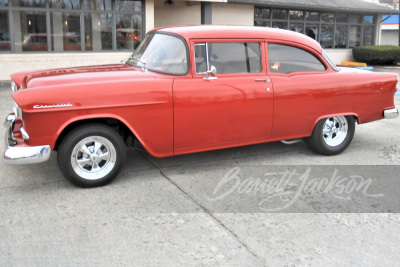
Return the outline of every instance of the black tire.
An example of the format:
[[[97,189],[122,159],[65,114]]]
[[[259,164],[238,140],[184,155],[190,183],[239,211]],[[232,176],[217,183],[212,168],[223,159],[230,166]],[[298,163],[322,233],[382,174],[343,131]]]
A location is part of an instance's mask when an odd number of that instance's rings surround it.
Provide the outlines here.
[[[340,154],[342,152],[349,146],[353,138],[355,130],[355,120],[353,116],[340,116],[336,117],[326,118],[319,121],[316,125],[311,136],[304,139],[308,147],[315,152],[324,155],[328,155],[328,156]],[[342,129],[336,131],[338,128]],[[344,132],[346,133],[344,136]]]
[[[64,137],[59,146],[57,156],[58,165],[61,172],[65,178],[75,185],[86,188],[102,186],[107,184],[117,177],[121,170],[126,160],[126,148],[122,138],[117,132],[107,125],[93,123],[75,128]]]

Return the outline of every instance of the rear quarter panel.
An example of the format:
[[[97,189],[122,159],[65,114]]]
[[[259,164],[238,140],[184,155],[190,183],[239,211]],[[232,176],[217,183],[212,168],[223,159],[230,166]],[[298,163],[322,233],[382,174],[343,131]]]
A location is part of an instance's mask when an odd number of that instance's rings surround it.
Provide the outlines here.
[[[396,90],[397,75],[389,73],[373,73],[371,72],[359,73],[324,72],[320,73],[307,73],[303,72],[286,75],[271,75],[274,88],[274,118],[273,137],[295,138],[307,136],[311,135],[315,125],[320,119],[332,116],[345,115],[353,115],[357,117],[359,123],[364,123],[378,120],[383,118],[383,109],[394,108],[394,94]]]

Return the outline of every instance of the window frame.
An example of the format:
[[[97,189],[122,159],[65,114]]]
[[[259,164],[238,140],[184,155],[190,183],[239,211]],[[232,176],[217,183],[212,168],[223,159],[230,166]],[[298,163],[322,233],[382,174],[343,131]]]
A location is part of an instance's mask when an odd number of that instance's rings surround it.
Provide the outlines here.
[[[190,54],[191,62],[192,78],[204,78],[207,73],[196,73],[195,51],[194,47],[196,44],[207,43],[258,43],[260,46],[260,50],[261,68],[260,72],[232,73],[219,73],[217,68],[217,77],[234,77],[257,76],[265,76],[266,72],[266,58],[265,43],[265,39],[253,39],[250,38],[246,39],[194,39],[190,40],[190,47],[191,49]],[[208,62],[208,57],[207,60]]]
[[[267,57],[267,74],[273,76],[273,75],[280,76],[290,76],[304,74],[321,74],[325,73],[330,72],[332,68],[322,55],[322,50],[321,48],[321,53],[319,53],[313,49],[310,49],[308,46],[297,43],[294,43],[286,41],[275,41],[266,40],[265,46]],[[325,70],[317,71],[318,70],[308,71],[298,71],[287,73],[275,72],[271,71],[270,66],[269,44],[273,44],[289,46],[306,51],[307,52],[314,56],[325,68]]]

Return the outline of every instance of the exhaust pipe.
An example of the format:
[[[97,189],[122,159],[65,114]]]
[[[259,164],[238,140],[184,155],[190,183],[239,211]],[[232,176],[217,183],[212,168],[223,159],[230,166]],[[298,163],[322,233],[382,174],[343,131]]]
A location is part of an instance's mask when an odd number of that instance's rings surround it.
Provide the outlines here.
[[[298,143],[302,141],[301,139],[294,139],[290,140],[281,140],[282,143],[286,145],[290,145]]]

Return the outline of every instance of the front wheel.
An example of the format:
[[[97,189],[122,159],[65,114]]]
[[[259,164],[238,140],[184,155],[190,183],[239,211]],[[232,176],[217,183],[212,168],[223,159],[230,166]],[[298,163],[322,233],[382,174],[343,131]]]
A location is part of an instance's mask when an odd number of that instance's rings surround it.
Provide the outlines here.
[[[120,172],[125,161],[126,155],[126,149],[123,141],[121,137],[118,133],[108,126],[100,124],[89,124],[77,128],[71,131],[62,141],[59,147],[58,152],[57,159],[60,171],[69,181],[78,186],[83,187],[95,187],[104,185],[110,183]]]
[[[315,127],[313,133],[310,137],[304,139],[309,148],[318,153],[324,155],[336,155],[344,151],[348,147],[351,142],[354,135],[355,129],[355,120],[353,116],[337,116],[323,119],[318,122]]]

